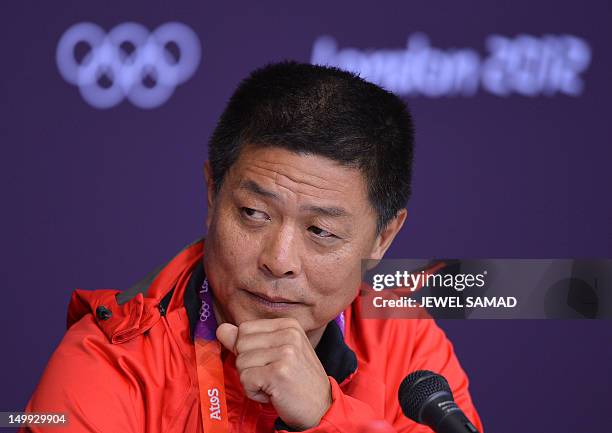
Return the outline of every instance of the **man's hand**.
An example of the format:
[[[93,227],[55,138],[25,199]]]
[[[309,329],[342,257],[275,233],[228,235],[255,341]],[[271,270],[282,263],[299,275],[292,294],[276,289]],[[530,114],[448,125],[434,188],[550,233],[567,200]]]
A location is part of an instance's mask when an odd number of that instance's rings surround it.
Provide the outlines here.
[[[255,320],[244,322],[237,326],[226,323],[222,324],[217,328],[216,335],[221,344],[236,355],[236,366],[247,397],[261,403],[271,402],[281,419],[288,425],[297,429],[306,429],[317,425],[331,404],[331,387],[326,373],[299,322],[289,318]]]

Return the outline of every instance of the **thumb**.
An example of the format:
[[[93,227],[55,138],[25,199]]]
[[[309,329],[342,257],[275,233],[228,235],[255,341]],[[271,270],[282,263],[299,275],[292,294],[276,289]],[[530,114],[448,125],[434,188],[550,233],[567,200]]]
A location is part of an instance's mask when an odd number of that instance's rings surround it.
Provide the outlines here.
[[[216,331],[216,336],[220,343],[228,350],[236,354],[235,346],[238,335],[238,327],[232,324],[228,323],[223,323],[219,325]]]

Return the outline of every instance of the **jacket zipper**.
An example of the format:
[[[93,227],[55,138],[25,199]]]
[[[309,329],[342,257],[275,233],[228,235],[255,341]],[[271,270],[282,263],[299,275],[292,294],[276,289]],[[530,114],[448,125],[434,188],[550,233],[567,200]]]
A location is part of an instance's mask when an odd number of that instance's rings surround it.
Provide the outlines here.
[[[161,318],[166,316],[167,308],[171,300],[174,290],[174,288],[164,296],[159,303],[157,307],[160,313]]]

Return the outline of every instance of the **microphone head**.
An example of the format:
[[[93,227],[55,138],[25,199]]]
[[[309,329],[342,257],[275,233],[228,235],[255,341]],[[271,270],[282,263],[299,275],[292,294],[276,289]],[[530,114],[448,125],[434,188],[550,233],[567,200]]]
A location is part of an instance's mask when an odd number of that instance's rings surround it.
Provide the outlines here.
[[[422,422],[419,415],[424,404],[429,397],[438,392],[444,392],[448,393],[450,400],[454,400],[450,386],[443,376],[427,370],[418,370],[409,374],[401,383],[398,392],[398,397],[400,406],[405,416],[418,423]]]

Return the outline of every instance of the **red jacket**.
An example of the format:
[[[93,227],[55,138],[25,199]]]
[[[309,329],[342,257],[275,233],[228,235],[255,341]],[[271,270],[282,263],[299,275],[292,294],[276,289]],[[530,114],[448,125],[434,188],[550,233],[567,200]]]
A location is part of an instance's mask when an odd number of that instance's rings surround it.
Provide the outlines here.
[[[155,433],[202,432],[199,394],[192,334],[199,316],[199,289],[204,277],[202,264],[204,241],[200,240],[182,249],[170,262],[124,293],[117,290],[73,291],[68,311],[68,330],[49,362],[35,391],[26,408],[27,412],[65,412],[69,423],[61,432]],[[468,392],[468,379],[459,364],[451,344],[434,320],[360,319],[360,297],[344,311],[346,329],[344,337],[335,322],[330,322],[316,350],[331,382],[333,403],[317,427],[306,431],[310,433],[336,432],[357,433],[362,429],[387,423],[391,431],[424,433],[432,431],[406,418],[398,405],[397,392],[401,380],[410,372],[421,368],[438,372],[447,378],[458,405],[482,433],[482,425]],[[242,433],[284,431],[273,406],[256,402],[245,397],[234,364],[235,356],[224,349],[223,358],[230,430]],[[38,427],[31,427],[28,431],[46,431]],[[56,427],[47,430],[58,432]]]

